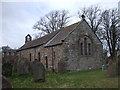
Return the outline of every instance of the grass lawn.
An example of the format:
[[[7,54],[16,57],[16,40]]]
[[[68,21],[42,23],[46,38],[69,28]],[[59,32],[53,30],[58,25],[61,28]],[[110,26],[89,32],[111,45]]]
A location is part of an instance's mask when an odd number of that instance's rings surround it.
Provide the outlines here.
[[[106,71],[98,70],[93,70],[91,71],[86,71],[70,73],[66,73],[62,74],[53,72],[46,71],[46,81],[42,83],[36,83],[33,81],[33,77],[32,75],[24,76],[17,76],[17,74],[13,74],[13,76],[9,77],[9,79],[11,82],[13,86],[13,88],[118,88],[118,77],[115,77],[111,78],[107,77],[107,73]]]

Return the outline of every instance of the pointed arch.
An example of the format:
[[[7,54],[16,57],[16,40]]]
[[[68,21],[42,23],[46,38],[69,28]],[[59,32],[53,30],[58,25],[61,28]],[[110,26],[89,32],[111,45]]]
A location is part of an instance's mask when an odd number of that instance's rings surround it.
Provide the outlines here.
[[[80,44],[80,55],[86,55],[84,56],[88,55],[86,56],[92,55],[92,42],[91,38],[85,35],[86,36],[83,36],[81,37],[79,42]]]

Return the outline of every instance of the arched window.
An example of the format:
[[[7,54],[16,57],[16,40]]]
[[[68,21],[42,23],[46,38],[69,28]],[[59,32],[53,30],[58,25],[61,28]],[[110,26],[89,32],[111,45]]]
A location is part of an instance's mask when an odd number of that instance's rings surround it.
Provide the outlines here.
[[[29,55],[29,59],[31,62],[31,52]]]
[[[48,70],[48,60],[47,56],[45,56],[46,63],[46,67]]]
[[[92,53],[92,43],[90,38],[86,36],[85,36],[81,38],[80,39],[80,55],[91,55]]]
[[[38,53],[38,58],[39,62],[41,60],[41,56],[39,51]]]
[[[91,45],[92,44],[88,43],[88,55],[91,55]]]
[[[83,43],[80,43],[80,52],[82,56],[83,54]]]
[[[87,38],[85,36],[84,41],[84,54],[87,55]]]

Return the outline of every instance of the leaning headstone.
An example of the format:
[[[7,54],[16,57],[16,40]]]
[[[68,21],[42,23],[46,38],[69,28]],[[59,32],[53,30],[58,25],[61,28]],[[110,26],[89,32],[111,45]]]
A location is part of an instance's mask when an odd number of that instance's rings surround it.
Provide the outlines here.
[[[7,62],[3,64],[2,67],[2,75],[3,75],[7,77],[12,75],[12,68],[13,68],[11,63],[9,62]]]
[[[2,76],[2,88],[12,88],[12,86],[10,82],[8,81],[6,77]]]
[[[27,75],[29,72],[30,65],[30,61],[29,61],[25,58],[19,58],[18,62],[17,63],[17,71],[18,75]]]
[[[32,62],[32,70],[34,77],[34,81],[37,82],[44,82],[45,80],[45,69],[43,64],[36,59]]]

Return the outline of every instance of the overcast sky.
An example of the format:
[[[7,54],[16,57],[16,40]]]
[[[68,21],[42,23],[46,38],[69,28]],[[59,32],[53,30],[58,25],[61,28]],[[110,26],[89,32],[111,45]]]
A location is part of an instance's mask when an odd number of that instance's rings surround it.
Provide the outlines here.
[[[0,5],[0,40],[0,46],[5,46],[7,45],[11,47],[12,48],[18,48],[24,44],[24,38],[28,33],[34,36],[34,34],[38,33],[39,32],[32,29],[33,26],[40,18],[41,17],[48,13],[52,10],[59,10],[64,9],[68,10],[73,17],[71,21],[71,23],[73,23],[79,20],[78,16],[77,18],[77,11],[81,8],[86,7],[90,7],[88,6],[98,4],[101,8],[106,9],[118,7],[118,1],[120,0],[41,0],[43,1],[31,2],[1,2]]]

